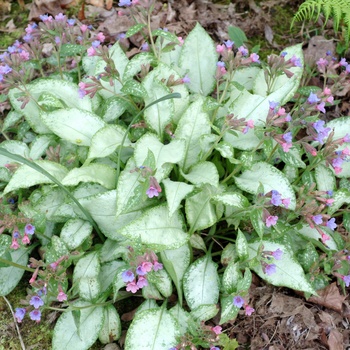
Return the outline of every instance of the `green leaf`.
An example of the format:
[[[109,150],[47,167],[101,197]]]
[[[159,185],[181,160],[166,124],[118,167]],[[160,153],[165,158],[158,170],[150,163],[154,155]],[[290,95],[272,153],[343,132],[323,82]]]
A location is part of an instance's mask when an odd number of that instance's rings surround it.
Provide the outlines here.
[[[87,350],[94,344],[98,337],[101,328],[103,324],[103,307],[95,307],[89,303],[80,301],[73,305],[79,307],[90,306],[92,307],[80,309],[80,316],[76,324],[72,311],[66,311],[60,316],[55,326],[53,334],[52,346],[53,350]]]
[[[198,185],[206,183],[210,184],[214,186],[218,186],[219,182],[219,175],[216,167],[212,162],[206,161],[204,162],[198,163],[193,166],[189,169],[189,173],[185,174],[181,172],[182,176],[188,181],[195,185]]]
[[[17,285],[21,279],[25,271],[25,269],[18,268],[13,266],[7,266],[5,267],[0,267],[0,296],[5,296],[9,294]],[[11,244],[11,239],[8,235],[2,234],[0,237],[0,249],[7,252],[10,256],[10,261],[19,265],[26,266],[28,262],[28,254],[26,249],[22,248],[15,250],[9,248]],[[7,256],[2,254],[1,254],[3,259]],[[3,264],[0,266],[4,266]]]
[[[91,140],[95,133],[106,125],[102,119],[90,112],[73,108],[69,109],[62,109],[54,111],[53,112],[41,115],[42,120],[49,129],[58,136],[74,144],[84,146],[90,146]]]
[[[193,191],[194,187],[193,185],[190,185],[183,182],[179,182],[171,181],[171,180],[167,178],[162,181],[163,185],[164,183],[166,197],[167,201],[168,211],[169,209],[169,215],[172,216],[174,212],[178,210],[180,208],[180,204],[183,199],[191,192]]]
[[[121,335],[121,323],[119,315],[117,311],[113,305],[107,305],[103,308],[104,312],[104,319],[103,324],[98,336],[99,340],[102,344],[106,344],[111,343],[119,339]]]
[[[269,275],[265,274],[260,264],[251,268],[260,276],[260,277],[275,286],[283,286],[294,290],[301,291],[313,294],[317,294],[306,278],[303,269],[291,253],[289,248],[280,243],[276,243],[269,240],[263,240],[249,244],[249,258],[252,259],[256,257],[259,246],[263,244],[265,251],[276,251],[279,247],[283,252],[282,260],[274,260],[273,264],[276,264],[276,273]]]
[[[317,185],[317,189],[320,191],[333,191],[335,188],[336,184],[336,180],[333,171],[329,168],[321,164],[319,164],[315,169],[315,177]]]
[[[264,194],[272,190],[277,190],[281,194],[282,198],[290,198],[290,204],[287,209],[294,210],[296,206],[296,199],[295,194],[289,182],[283,173],[273,166],[265,162],[258,162],[253,165],[249,170],[245,170],[239,177],[235,177],[236,185],[241,189],[247,192],[252,194],[256,194],[260,183],[264,188]]]
[[[223,324],[228,322],[231,321],[233,322],[236,318],[240,309],[233,304],[233,296],[221,296],[220,300],[221,308],[221,317],[219,323],[219,324]]]
[[[190,80],[188,86],[191,91],[195,93],[199,93],[205,96],[210,94],[213,90],[216,82],[215,77],[216,69],[216,65],[218,58],[213,40],[210,37],[207,32],[203,29],[199,23],[197,23],[194,29],[188,35],[182,47],[179,64],[183,71],[187,73]]]
[[[183,231],[183,219],[178,211],[172,215],[174,216],[169,217],[169,213],[166,205],[161,205],[156,207],[146,210],[142,216],[120,229],[119,233],[139,243],[146,245],[147,247],[156,251],[161,251],[167,249],[175,249],[185,244],[189,238],[187,233]]]
[[[218,306],[215,304],[208,304],[204,305],[201,305],[193,309],[190,314],[195,320],[200,322],[204,321],[204,322],[216,316],[219,310]]]
[[[10,181],[4,190],[4,194],[16,190],[20,188],[27,188],[35,185],[42,184],[52,183],[54,182],[43,174],[32,168],[27,165],[21,165],[16,171],[13,175]],[[67,174],[68,170],[60,164],[44,160],[38,160],[33,163],[41,167],[53,176],[60,182]]]
[[[228,31],[228,33],[230,38],[234,43],[235,47],[237,47],[237,48],[243,45],[244,43],[248,41],[248,40],[244,32],[239,27],[235,26],[229,26]]]
[[[93,136],[91,140],[91,144],[88,155],[89,159],[106,157],[112,154],[117,148],[117,147],[121,145],[123,138],[127,130],[118,125],[107,125],[96,132]],[[131,143],[127,136],[124,142],[124,147],[131,146]]]
[[[211,204],[211,198],[217,194],[214,187],[207,185],[198,193],[187,198],[185,205],[186,216],[191,228],[190,229],[191,233],[211,226],[218,221],[218,217],[216,207],[212,202]]]
[[[66,186],[74,186],[81,182],[89,182],[98,183],[108,189],[114,189],[116,185],[116,170],[109,166],[104,164],[95,163],[77,168],[72,169],[62,180],[62,184]]]
[[[146,122],[157,134],[161,139],[163,136],[165,128],[170,122],[174,115],[174,103],[172,99],[169,99],[158,103],[146,109],[144,113],[144,117]],[[164,84],[156,80],[152,80],[152,84],[147,84],[151,86],[145,86],[144,88],[148,93],[148,97],[145,97],[145,101],[146,105],[158,99],[167,95],[171,92],[170,88]]]
[[[249,202],[247,198],[240,193],[235,193],[225,192],[225,193],[217,195],[213,197],[213,200],[221,203],[225,205],[233,207],[242,209],[247,207],[249,206]]]
[[[134,35],[140,31],[145,27],[146,27],[146,24],[140,23],[137,24],[129,28],[126,33],[126,38],[128,38]]]
[[[180,332],[178,324],[171,314],[163,307],[159,308],[145,310],[136,315],[131,324],[128,330],[125,342],[125,350],[161,350],[168,349],[176,344],[177,344],[177,338]]]
[[[1,148],[2,148],[13,154],[19,155],[25,158],[29,158],[29,154],[30,152],[28,146],[23,142],[18,141],[14,140],[8,140],[6,141],[5,141],[0,144]],[[0,154],[0,167],[3,167],[7,164],[13,163],[14,161],[13,159],[5,155]]]
[[[35,132],[40,133],[48,133],[51,131],[42,122],[40,117],[41,111],[36,102],[42,94],[48,92],[64,103],[67,108],[75,108],[90,112],[92,109],[91,99],[87,96],[80,98],[78,92],[79,88],[77,85],[67,81],[52,79],[38,79],[26,85],[26,88],[32,97],[22,110],[21,108],[22,102],[17,100],[20,90],[16,88],[9,90],[9,98],[12,105],[17,112],[23,114],[28,122]]]
[[[186,244],[176,249],[170,250],[164,250],[160,253],[161,259],[165,269],[169,274],[173,281],[176,287],[178,293],[178,297],[181,305],[182,305],[182,282],[184,274],[190,263],[190,259],[191,253],[188,244]]]
[[[91,224],[87,221],[79,219],[71,219],[66,222],[63,227],[60,234],[61,239],[64,241],[69,249],[73,250],[79,247],[83,243],[86,238],[90,236],[93,228]]]
[[[134,156],[135,160],[137,166],[146,165],[145,162],[147,158],[150,150],[152,152],[155,158],[156,163],[155,164],[156,172],[154,175],[159,182],[168,175],[172,168],[172,164],[179,163],[183,159],[185,148],[185,142],[182,140],[174,140],[169,143],[165,145],[159,141],[157,137],[153,134],[147,133],[138,140],[135,146]]]
[[[175,139],[184,139],[186,144],[185,149],[185,154],[184,158],[180,163],[180,165],[185,173],[190,167],[198,162],[201,152],[200,143],[200,139],[205,135],[211,134],[211,128],[209,119],[208,114],[202,111],[202,108],[204,101],[202,98],[197,98],[186,110],[182,116],[180,120],[177,128],[175,132]]]
[[[242,232],[242,231],[238,229],[238,231],[236,241],[236,250],[238,258],[243,261],[247,259],[248,257],[248,243],[246,238]]]
[[[225,292],[229,294],[237,292],[237,285],[239,281],[243,278],[243,276],[238,263],[231,261],[227,267],[226,268],[223,275],[222,282],[223,287]]]
[[[210,253],[201,258],[197,259],[194,263],[190,265],[185,274],[183,280],[184,295],[188,305],[192,309],[194,309],[201,305],[210,304],[216,304],[219,297],[219,277],[217,271],[217,265],[212,261]]]

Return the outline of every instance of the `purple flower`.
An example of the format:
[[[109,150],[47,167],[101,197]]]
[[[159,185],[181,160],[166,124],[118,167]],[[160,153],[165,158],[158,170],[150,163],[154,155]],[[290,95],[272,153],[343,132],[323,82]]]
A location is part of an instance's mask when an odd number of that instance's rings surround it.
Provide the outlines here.
[[[346,275],[348,276],[342,276],[342,279],[345,283],[347,288],[348,287],[350,286],[350,275]]]
[[[316,109],[323,113],[326,113],[324,106],[325,108],[325,102],[322,102],[316,106]]]
[[[259,59],[259,55],[255,54],[257,53],[252,53],[250,56],[250,57],[252,61],[252,62],[256,63],[260,63]]]
[[[233,47],[234,43],[233,41],[229,40],[225,41],[224,42],[224,43],[227,49],[231,49]]]
[[[146,192],[147,196],[150,198],[157,197],[159,194],[158,190],[155,187],[151,186],[150,186]]]
[[[126,283],[134,281],[135,277],[132,271],[131,270],[127,270],[122,273],[122,279],[124,283]]]
[[[326,224],[328,228],[330,228],[333,232],[337,226],[337,224],[335,222],[335,218],[332,218],[326,222],[328,223]]]
[[[68,18],[67,23],[69,26],[74,26],[74,25],[76,21],[75,19],[69,19]]]
[[[96,41],[93,41],[91,45],[92,45],[93,48],[96,48],[100,46],[101,42],[98,40],[94,40]]]
[[[35,321],[40,322],[41,318],[41,314],[40,310],[36,310],[38,309],[32,311],[32,313],[31,311],[29,315],[31,319],[31,320]]]
[[[59,14],[55,16],[55,20],[58,21],[64,21],[66,18],[66,16],[61,13],[59,13]]]
[[[248,53],[248,48],[247,50],[244,46],[240,46],[238,49],[238,50],[244,57],[248,55],[249,51]]]
[[[33,296],[30,300],[30,305],[34,306],[35,309],[37,309],[42,306],[44,305],[44,303],[42,299],[38,296]]]
[[[16,308],[15,315],[15,317],[18,323],[21,323],[26,313],[26,309],[24,308]]]
[[[278,248],[277,250],[272,252],[272,256],[277,260],[281,260],[283,255],[283,251],[282,250]]]
[[[241,308],[244,304],[244,299],[240,296],[236,296],[233,298],[233,302],[234,306],[238,307],[236,308]]]
[[[319,102],[320,100],[317,96],[317,95],[311,92],[310,93],[310,94],[307,100],[309,104],[311,104]]]
[[[187,74],[182,78],[182,82],[186,84],[189,84],[190,83],[190,79]]]
[[[275,273],[276,273],[276,265],[274,264],[266,264],[265,269],[264,267],[264,271],[267,275],[271,275]]]
[[[287,132],[289,133],[283,134],[282,138],[288,143],[291,143],[292,141],[292,136],[291,132]]]
[[[267,227],[270,227],[276,225],[278,218],[278,216],[274,216],[270,215],[266,218],[266,221],[265,222]]]
[[[147,42],[146,42],[142,44],[141,47],[141,51],[149,51],[149,46]]]
[[[142,276],[139,276],[137,283],[137,285],[140,289],[146,286],[148,286],[148,282],[146,278]]]
[[[321,225],[323,222],[323,216],[321,214],[317,214],[319,215],[312,216],[312,220],[316,223],[314,224]]]
[[[282,203],[281,195],[278,191],[274,190],[271,191],[272,195],[271,200],[271,204],[275,205],[276,206],[280,206]]]
[[[35,226],[31,225],[32,224],[28,224],[26,225],[24,230],[25,234],[32,235],[34,234],[35,230]]]
[[[156,271],[163,269],[163,264],[162,264],[157,261],[156,260],[153,264],[153,270]]]
[[[132,4],[131,0],[120,0],[118,4],[118,6],[122,7],[123,6],[131,6]]]
[[[302,64],[300,58],[297,58],[294,54],[290,60],[294,67],[302,67]]]

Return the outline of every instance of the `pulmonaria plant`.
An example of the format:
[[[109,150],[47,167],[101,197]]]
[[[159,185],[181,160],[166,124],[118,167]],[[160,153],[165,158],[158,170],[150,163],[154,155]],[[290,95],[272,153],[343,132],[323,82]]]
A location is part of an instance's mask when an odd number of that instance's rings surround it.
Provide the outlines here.
[[[327,121],[325,114],[336,102],[337,94],[349,85],[349,65],[344,58],[339,61],[323,58],[317,65],[324,82],[323,89],[299,87],[304,70],[301,44],[287,48],[279,55],[270,55],[265,63],[245,46],[236,47],[231,39],[216,44],[198,23],[185,39],[162,28],[154,29],[150,25],[155,3],[151,1],[119,1],[120,15],[133,17],[139,21],[110,46],[107,36],[62,14],[42,17],[40,23],[28,25],[23,40],[15,43],[0,58],[0,85],[12,108],[1,127],[6,140],[0,144],[0,188],[7,214],[0,221],[0,293],[4,296],[13,290],[26,270],[31,273],[27,299],[15,309],[15,319],[20,323],[27,316],[39,323],[51,307],[62,311],[54,330],[53,349],[89,349],[98,338],[103,344],[118,340],[121,335],[121,322],[115,304],[125,297],[142,296],[145,300],[137,311],[125,338],[125,349],[181,349],[202,347],[214,349],[238,345],[221,330],[221,325],[234,322],[238,315],[254,318],[254,306],[249,293],[253,273],[272,284],[302,291],[308,297],[334,279],[344,288],[349,286],[350,248],[339,227],[350,230],[350,216],[347,209],[350,199],[349,116]],[[122,41],[141,31],[145,41],[133,57],[123,52]],[[6,130],[17,136],[10,140]]]

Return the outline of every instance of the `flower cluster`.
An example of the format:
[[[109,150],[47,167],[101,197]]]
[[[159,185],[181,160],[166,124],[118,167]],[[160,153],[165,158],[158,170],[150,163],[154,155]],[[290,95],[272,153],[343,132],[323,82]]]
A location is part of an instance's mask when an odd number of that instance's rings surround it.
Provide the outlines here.
[[[132,268],[124,271],[121,276],[124,283],[126,283],[126,290],[130,292],[135,293],[140,289],[148,285],[147,274],[153,271],[155,272],[159,270],[163,269],[163,265],[158,262],[158,258],[156,254],[152,252],[145,252],[142,256],[138,256],[130,262]]]
[[[25,224],[23,236],[22,237],[17,228],[13,231],[12,236],[12,242],[10,248],[15,250],[19,248],[20,248],[20,246],[19,242],[20,242],[24,245],[26,245],[30,244],[30,237],[34,235],[35,229],[34,225],[28,224],[26,226]]]

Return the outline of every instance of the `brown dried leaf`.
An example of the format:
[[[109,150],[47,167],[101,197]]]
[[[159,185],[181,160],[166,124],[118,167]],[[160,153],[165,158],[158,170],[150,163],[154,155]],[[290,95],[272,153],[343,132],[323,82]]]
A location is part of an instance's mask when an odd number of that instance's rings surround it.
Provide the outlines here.
[[[341,333],[336,329],[332,329],[329,335],[328,341],[329,349],[330,350],[343,350],[343,338]]]
[[[308,301],[328,308],[333,310],[341,314],[343,301],[345,300],[345,296],[340,295],[339,290],[336,284],[337,283],[332,283],[332,284],[321,290],[317,291],[317,292],[319,296],[313,296],[308,299]]]

